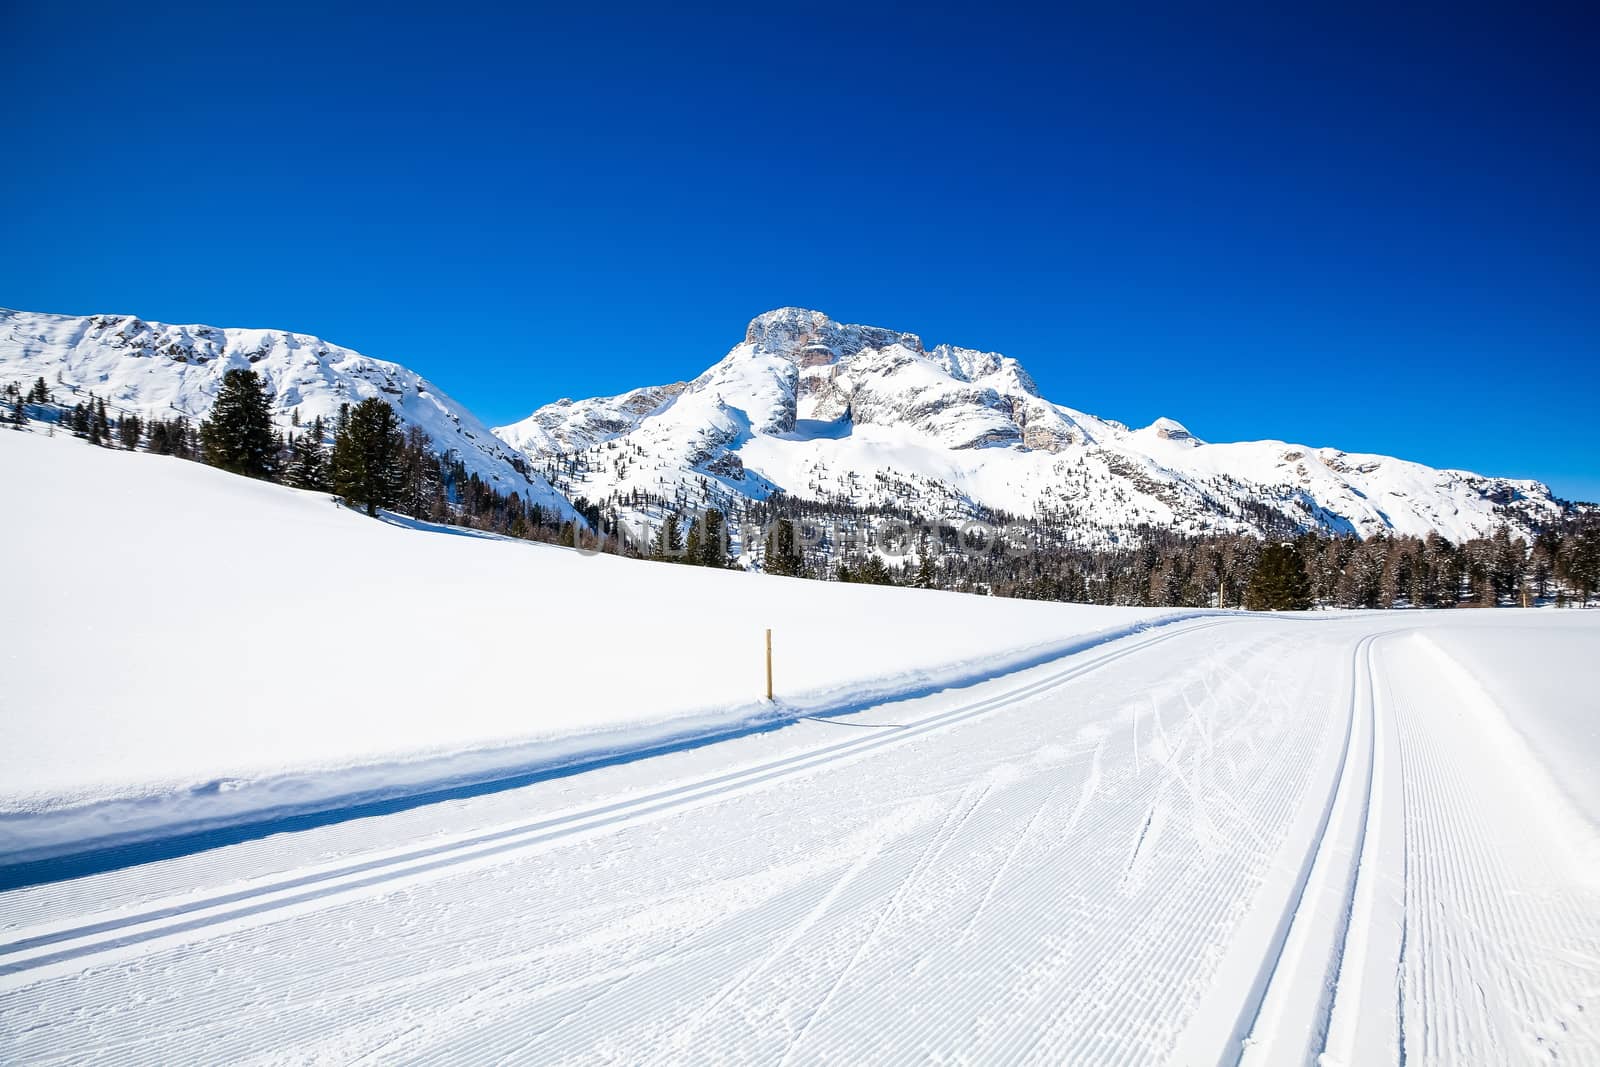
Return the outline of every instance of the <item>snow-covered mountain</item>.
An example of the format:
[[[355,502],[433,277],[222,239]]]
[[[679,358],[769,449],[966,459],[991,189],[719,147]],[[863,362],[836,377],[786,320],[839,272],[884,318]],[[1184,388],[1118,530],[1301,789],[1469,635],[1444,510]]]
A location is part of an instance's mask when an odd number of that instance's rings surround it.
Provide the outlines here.
[[[1263,531],[1278,515],[1305,526],[1366,537],[1387,531],[1421,536],[1434,529],[1454,541],[1486,534],[1503,521],[1520,530],[1560,514],[1562,507],[1541,482],[1487,477],[1379,456],[1273,441],[1211,444],[1167,417],[1137,429],[1046,400],[1018,361],[999,354],[943,345],[928,349],[916,334],[836,322],[817,311],[783,307],[752,319],[743,341],[691,383],[634,390],[622,396],[548,405],[521,422],[494,431],[546,470],[565,493],[653,515],[659,506],[633,502],[655,497],[690,507],[766,497],[778,490],[805,499],[902,508],[927,517],[956,518],[991,510],[1048,520],[1086,544],[1123,539],[1142,523],[1191,531]]]
[[[493,429],[497,436],[528,456],[549,456],[579,451],[611,439],[636,427],[642,418],[656,412],[685,389],[686,382],[665,386],[640,388],[618,396],[594,398],[577,402],[564,398],[541,408],[528,418],[514,424]]]
[[[303,427],[319,416],[331,422],[341,404],[378,396],[390,403],[404,425],[415,425],[428,434],[437,449],[452,451],[467,468],[500,489],[565,514],[570,506],[524,458],[436,386],[399,364],[376,359],[312,336],[282,331],[164,324],[127,316],[100,315],[77,317],[0,309],[0,381],[27,385],[42,376],[61,400],[93,393],[115,410],[165,420],[181,415],[197,421],[208,413],[224,372],[235,367],[251,367],[264,378],[278,427],[287,431],[295,414]]]
[[[736,505],[782,492],[799,499],[886,508],[947,520],[997,512],[1042,520],[1086,545],[1129,540],[1141,525],[1204,531],[1264,531],[1279,519],[1332,532],[1425,534],[1433,529],[1455,541],[1486,534],[1503,521],[1522,531],[1563,511],[1544,484],[1432,468],[1398,459],[1274,441],[1206,444],[1170,418],[1138,429],[1048,401],[1016,359],[944,344],[928,349],[915,333],[835,322],[817,311],[785,307],[754,318],[740,343],[693,381],[635,389],[619,396],[550,403],[520,422],[493,430],[412,370],[306,335],[282,331],[167,325],[127,316],[67,316],[0,310],[0,380],[27,384],[37,377],[149,417],[204,417],[227,368],[251,366],[264,377],[280,427],[334,415],[340,403],[378,396],[490,483],[566,514],[578,496],[637,518],[657,517],[663,506]]]

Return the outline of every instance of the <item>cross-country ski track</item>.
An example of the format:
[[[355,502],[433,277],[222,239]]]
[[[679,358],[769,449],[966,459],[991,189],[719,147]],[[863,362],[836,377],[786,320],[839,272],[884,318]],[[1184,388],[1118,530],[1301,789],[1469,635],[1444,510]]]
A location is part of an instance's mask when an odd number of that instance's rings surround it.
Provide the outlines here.
[[[1117,640],[986,682],[505,789],[0,893],[0,1062],[531,1062],[1320,1064],[1600,1062],[1600,832],[1538,753],[1541,735],[1513,699],[1518,650],[1531,634],[1596,635],[1587,613],[1524,613],[1502,662],[1474,662],[1505,613],[1394,613],[1309,618],[1195,618]],[[1595,702],[1597,665],[1576,663],[1574,700]]]

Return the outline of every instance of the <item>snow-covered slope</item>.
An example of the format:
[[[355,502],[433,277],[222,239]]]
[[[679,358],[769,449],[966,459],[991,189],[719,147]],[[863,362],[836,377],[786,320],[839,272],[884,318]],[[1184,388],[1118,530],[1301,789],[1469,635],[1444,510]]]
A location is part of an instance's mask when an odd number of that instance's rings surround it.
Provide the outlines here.
[[[637,427],[640,422],[683,391],[685,382],[672,385],[640,388],[618,396],[596,398],[576,402],[566,397],[540,409],[530,417],[512,425],[494,428],[493,433],[526,455],[543,457],[581,450],[612,439]]]
[[[933,591],[889,590],[635,561],[401,521],[378,522],[337,506],[322,494],[292,490],[172,458],[95,448],[70,437],[2,430],[0,434],[0,484],[26,505],[27,521],[0,523],[0,557],[12,563],[0,636],[0,854],[20,850],[10,816],[93,801],[145,799],[109,821],[122,831],[165,818],[168,799],[182,812],[305,802],[320,795],[321,781],[281,783],[282,776],[341,770],[330,786],[348,793],[537,763],[586,746],[613,749],[650,737],[701,732],[989,674],[1048,655],[1090,634],[1192,613],[1009,601]],[[763,631],[775,629],[777,693],[788,711],[763,703]],[[85,499],[115,519],[116,530],[85,520]],[[400,762],[380,773],[358,768]]]
[[[1095,645],[999,678],[692,744],[373,803],[31,863],[0,846],[0,1060],[9,1063],[825,1063],[1439,1065],[1600,1063],[1600,833],[1563,790],[1562,774],[1591,784],[1600,752],[1561,702],[1600,690],[1600,612],[1510,609],[1191,619]],[[609,702],[613,685],[631,686],[629,622],[562,645],[559,671],[477,670],[474,660],[451,663],[464,687],[431,717],[441,729]],[[860,600],[852,587],[723,575],[789,609],[791,588],[837,604],[838,643],[896,637],[908,618],[965,633],[981,601],[886,589]],[[408,704],[372,708],[321,682],[278,693],[279,751],[377,716],[410,734],[422,720]],[[190,706],[179,739],[185,758],[234,759],[224,740],[253,741],[255,707]],[[174,709],[117,696],[112,740],[172,732]],[[254,794],[264,784],[220,781],[188,798],[192,806]],[[716,677],[693,657],[648,678],[655,687]],[[710,592],[715,573],[623,562],[616,573],[670,572]],[[522,549],[516,584],[561,554]],[[181,677],[188,651],[171,639],[154,650]],[[67,571],[70,607],[88,602],[89,576]],[[551,691],[567,675],[591,684],[563,702]],[[714,638],[727,616],[695,615]],[[1547,764],[1541,741],[1560,744],[1562,762]],[[507,689],[484,705],[486,678]]]
[[[392,404],[403,424],[420,427],[440,450],[452,450],[468,469],[506,493],[517,492],[539,505],[567,514],[570,507],[523,458],[460,405],[432,384],[401,365],[367,356],[312,336],[281,331],[154,323],[129,316],[62,316],[0,309],[0,382],[29,383],[42,376],[60,400],[96,394],[115,410],[163,419],[184,415],[196,421],[208,413],[223,375],[231,368],[251,367],[265,379],[277,423],[287,431],[295,413],[303,426],[319,416],[331,421],[341,404],[378,396]]]
[[[928,517],[962,517],[987,509],[1052,519],[1087,543],[1126,536],[1143,523],[1189,531],[1261,531],[1274,514],[1302,526],[1365,537],[1387,531],[1421,536],[1434,529],[1455,540],[1486,534],[1502,521],[1522,530],[1562,509],[1542,483],[1441,470],[1393,458],[1271,441],[1210,445],[1167,417],[1139,430],[1048,401],[1016,359],[942,344],[929,350],[915,334],[834,322],[821,312],[785,307],[754,318],[740,344],[687,386],[643,390],[621,397],[553,405],[498,433],[550,470],[563,490],[600,502],[630,503],[640,493],[688,504],[764,497],[777,489],[795,497],[904,508]]]

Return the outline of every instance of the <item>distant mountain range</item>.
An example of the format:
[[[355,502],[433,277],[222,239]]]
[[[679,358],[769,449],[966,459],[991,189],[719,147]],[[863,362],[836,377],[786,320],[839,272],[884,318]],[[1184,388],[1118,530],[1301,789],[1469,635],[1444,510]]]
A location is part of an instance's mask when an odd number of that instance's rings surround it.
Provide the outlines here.
[[[728,354],[691,382],[641,388],[619,396],[552,403],[495,433],[540,465],[562,491],[598,502],[642,497],[695,503],[759,499],[779,490],[795,497],[910,510],[933,518],[1000,512],[1049,522],[1083,544],[1129,541],[1143,524],[1194,532],[1261,532],[1283,524],[1366,537],[1388,531],[1421,536],[1433,530],[1455,541],[1487,534],[1502,522],[1522,531],[1562,515],[1563,506],[1542,483],[1432,468],[1395,458],[1271,441],[1207,444],[1167,417],[1139,429],[1050,402],[1015,358],[942,344],[928,349],[915,333],[837,323],[818,311],[785,307],[756,317]]]
[[[667,507],[736,506],[776,495],[951,519],[1000,513],[1044,522],[1082,544],[1129,543],[1147,525],[1191,532],[1265,532],[1288,525],[1367,537],[1388,531],[1421,536],[1433,530],[1455,541],[1487,534],[1502,522],[1523,533],[1562,515],[1566,507],[1542,483],[1437,469],[1395,458],[1273,441],[1206,443],[1169,418],[1138,429],[1046,400],[1015,358],[943,344],[929,349],[915,333],[835,322],[819,311],[785,307],[758,316],[728,353],[693,381],[637,388],[619,396],[549,403],[517,423],[492,430],[414,371],[305,335],[279,331],[166,325],[127,316],[74,317],[0,310],[0,381],[30,382],[37,376],[96,393],[113,406],[159,417],[204,417],[226,368],[250,365],[265,378],[280,425],[334,415],[340,403],[378,395],[486,481],[564,513],[578,496],[631,517],[657,517]]]

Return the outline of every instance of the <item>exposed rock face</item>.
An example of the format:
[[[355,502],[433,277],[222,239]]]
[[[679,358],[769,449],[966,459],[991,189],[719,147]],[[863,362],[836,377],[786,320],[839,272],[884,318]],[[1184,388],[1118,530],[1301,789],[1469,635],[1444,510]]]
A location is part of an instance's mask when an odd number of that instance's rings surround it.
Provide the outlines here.
[[[736,453],[725,452],[706,463],[705,469],[711,473],[717,474],[735,480],[740,480],[744,478],[745,471],[742,461]]]
[[[866,349],[851,357],[848,380],[852,382],[849,415],[854,424],[906,427],[931,437],[952,450],[1021,442],[1022,432],[1011,415],[1012,405],[981,378],[976,381],[951,375],[939,362],[897,343],[882,349]]]
[[[834,361],[851,356],[865,348],[902,344],[918,352],[922,352],[922,341],[915,335],[874,327],[838,324],[820,312],[797,308],[780,308],[755,317],[747,327],[745,342],[754,353],[779,355],[796,363],[809,366],[828,361],[821,358],[825,352],[831,354]]]
[[[1188,430],[1174,420],[1163,418],[1152,424],[1152,428],[1158,437],[1164,440],[1183,441],[1191,441],[1195,440]]]

